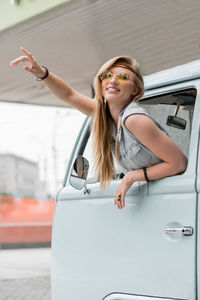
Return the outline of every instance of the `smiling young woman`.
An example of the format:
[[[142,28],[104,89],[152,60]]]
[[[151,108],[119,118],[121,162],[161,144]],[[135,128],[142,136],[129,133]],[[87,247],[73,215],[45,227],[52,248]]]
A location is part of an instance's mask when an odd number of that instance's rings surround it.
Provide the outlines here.
[[[94,79],[95,100],[80,93],[75,90],[60,78],[51,72],[44,66],[40,66],[32,54],[23,48],[21,48],[23,55],[14,60],[9,65],[16,66],[21,62],[25,62],[24,70],[34,74],[36,79],[42,81],[56,96],[70,105],[93,118],[92,127],[95,155],[96,170],[100,175],[100,181],[101,187],[105,187],[115,174],[113,160],[114,154],[124,170],[124,176],[114,196],[114,202],[119,209],[125,206],[125,196],[132,183],[136,181],[153,180],[181,173],[185,171],[187,164],[187,159],[183,153],[174,142],[170,139],[165,131],[144,109],[139,106],[137,100],[143,96],[144,90],[144,83],[137,62],[130,57],[126,56],[120,56],[112,58],[101,67]]]
[[[119,56],[110,60],[103,65],[98,72],[94,80],[94,87],[96,94],[96,107],[93,119],[93,137],[97,170],[100,170],[100,181],[103,187],[109,182],[114,174],[113,155],[113,149],[114,147],[116,156],[118,157],[118,137],[115,141],[115,148],[113,143],[113,129],[117,127],[120,112],[127,104],[142,97],[144,92],[143,79],[136,62],[129,57],[123,56]]]

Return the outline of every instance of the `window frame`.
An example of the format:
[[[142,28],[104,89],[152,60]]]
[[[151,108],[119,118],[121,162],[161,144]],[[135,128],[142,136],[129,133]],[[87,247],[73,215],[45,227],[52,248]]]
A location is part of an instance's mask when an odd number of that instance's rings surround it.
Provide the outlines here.
[[[150,90],[145,91],[145,92],[139,103],[146,101],[151,98],[162,96],[175,93],[182,92],[187,90],[194,89],[196,90],[196,95],[195,104],[196,102],[198,96],[199,98],[199,92],[198,83],[200,87],[200,80],[199,79],[186,82],[175,84],[169,86],[161,87]],[[75,144],[71,155],[66,173],[63,183],[63,187],[69,184],[69,179],[74,160],[75,159],[77,155],[83,155],[86,146],[89,138],[90,136],[90,129],[91,117],[86,117],[86,118],[81,129],[79,133]],[[191,141],[192,137],[194,140],[194,134],[192,134],[192,130],[191,129],[190,143],[188,155],[188,159],[190,158],[191,154]],[[188,166],[185,172],[189,172],[188,169],[191,171],[194,166],[194,164],[189,164],[188,162]],[[194,116],[193,117],[192,123],[192,127],[193,129]],[[195,105],[194,106],[194,115],[195,113]]]

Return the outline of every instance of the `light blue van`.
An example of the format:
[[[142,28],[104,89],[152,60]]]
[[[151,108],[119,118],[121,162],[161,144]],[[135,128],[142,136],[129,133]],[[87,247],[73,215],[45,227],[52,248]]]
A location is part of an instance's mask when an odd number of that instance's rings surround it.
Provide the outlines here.
[[[200,149],[199,145],[200,133],[200,60],[156,73],[145,78],[145,93],[140,103],[168,132],[188,157],[188,167],[184,174],[149,182],[135,182],[127,193],[125,209],[119,210],[114,205],[113,196],[120,182],[121,171],[116,161],[116,176],[105,191],[100,191],[100,185],[98,181],[98,175],[94,174],[90,132],[90,117],[86,119],[80,131],[69,162],[63,186],[57,196],[53,225],[52,248],[52,300],[122,300],[183,299],[196,300],[200,291],[200,250],[199,221],[200,209],[199,205],[200,177]]]

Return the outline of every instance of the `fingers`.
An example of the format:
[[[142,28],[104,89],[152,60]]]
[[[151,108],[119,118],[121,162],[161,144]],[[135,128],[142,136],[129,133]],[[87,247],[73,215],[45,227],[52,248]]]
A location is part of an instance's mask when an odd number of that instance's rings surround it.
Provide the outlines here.
[[[129,177],[127,176],[128,172],[123,178],[114,196],[114,202],[117,207],[121,209],[125,207],[125,196],[128,190],[133,182],[133,180],[129,180]]]
[[[33,67],[30,67],[26,65],[25,67],[24,65],[24,70],[25,70],[35,75],[35,71]]]
[[[124,209],[125,207],[125,195],[122,199],[122,205]]]
[[[28,57],[32,59],[32,54],[22,47],[19,49]]]
[[[117,205],[118,209],[123,209],[121,208],[125,207],[125,196],[122,192],[121,194],[117,193],[116,193],[114,197],[114,204]]]
[[[30,52],[29,52],[25,49],[22,47],[19,49],[26,55],[23,55],[17,58],[10,62],[11,67],[12,66],[15,66],[19,64],[21,62],[25,62],[33,64],[34,63],[34,59]]]
[[[122,206],[121,199],[118,199],[117,201],[117,205],[119,209],[122,209]]]
[[[25,56],[21,56],[17,58],[10,62],[10,63],[11,66],[15,66],[21,62],[26,62],[27,61],[27,57]]]

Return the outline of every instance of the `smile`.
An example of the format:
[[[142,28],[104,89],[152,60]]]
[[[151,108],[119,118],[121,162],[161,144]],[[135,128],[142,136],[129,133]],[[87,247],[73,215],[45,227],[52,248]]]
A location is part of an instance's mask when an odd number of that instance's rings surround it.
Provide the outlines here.
[[[114,87],[108,87],[106,90],[110,92],[110,91],[113,92],[120,91],[120,90]]]

